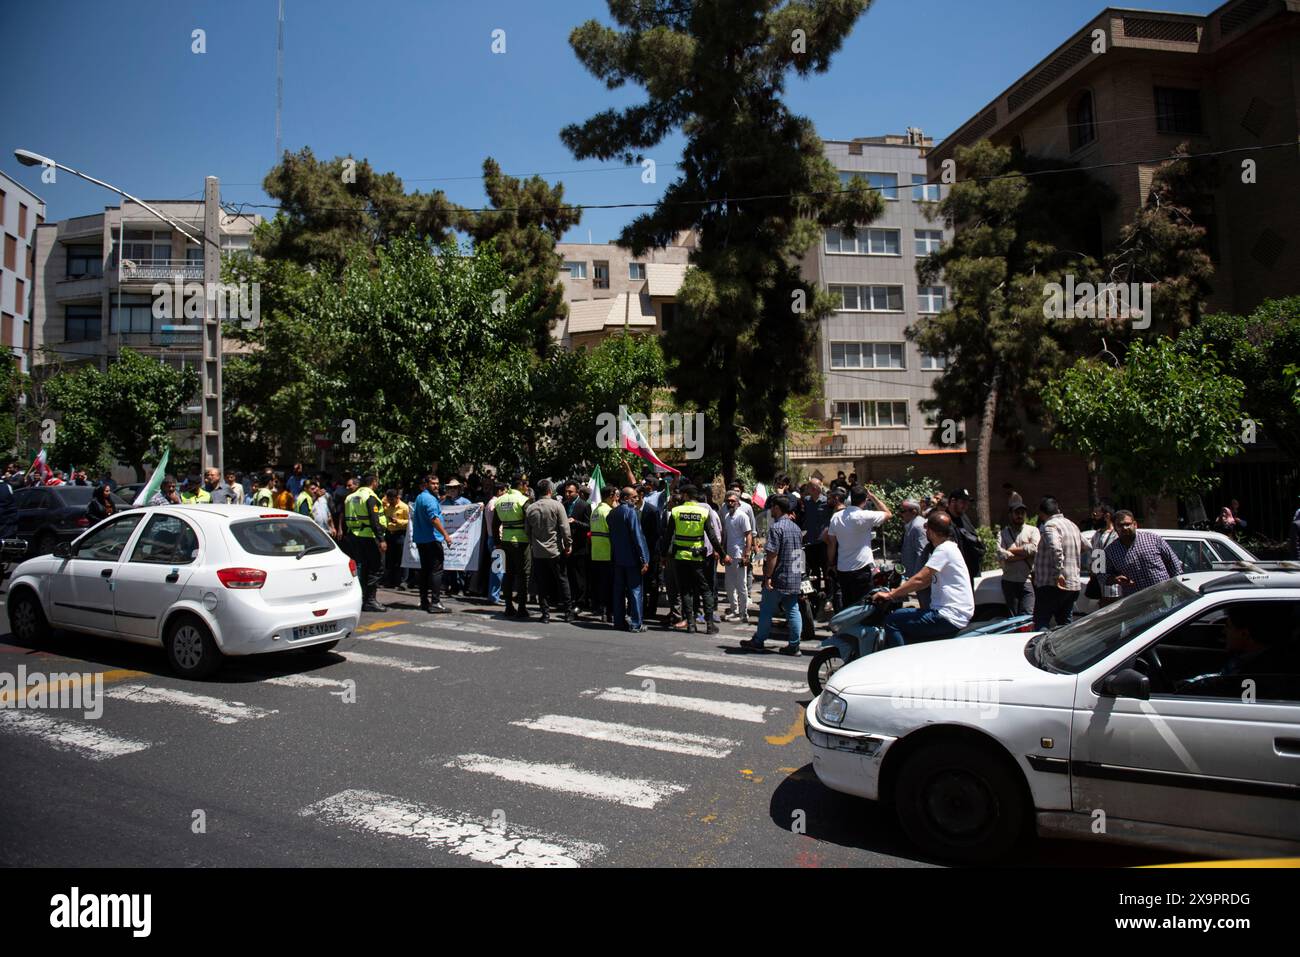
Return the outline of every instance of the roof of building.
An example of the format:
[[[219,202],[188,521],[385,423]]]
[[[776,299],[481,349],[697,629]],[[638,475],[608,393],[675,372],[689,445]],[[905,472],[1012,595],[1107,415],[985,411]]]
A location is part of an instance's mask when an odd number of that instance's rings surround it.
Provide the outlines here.
[[[646,293],[652,297],[677,297],[689,264],[657,263],[647,263],[645,267],[647,282]]]
[[[603,331],[606,327],[620,327],[625,324],[631,327],[654,327],[656,320],[653,305],[647,295],[623,293],[611,298],[569,302],[568,334]]]

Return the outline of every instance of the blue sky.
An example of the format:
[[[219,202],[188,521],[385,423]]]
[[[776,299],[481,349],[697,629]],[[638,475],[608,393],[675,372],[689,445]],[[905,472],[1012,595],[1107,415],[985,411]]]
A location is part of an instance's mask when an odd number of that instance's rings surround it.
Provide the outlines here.
[[[547,173],[564,182],[568,201],[586,203],[653,202],[671,177],[680,141],[671,141],[647,153],[659,163],[658,185],[642,184],[639,170],[573,159],[557,135],[563,125],[638,99],[638,89],[608,90],[579,65],[566,40],[573,27],[590,18],[608,19],[604,0],[502,0],[468,4],[460,0],[286,0],[283,142],[288,149],[310,146],[318,156],[354,155],[401,176],[408,189],[443,189],[458,204],[484,205],[479,173],[484,156],[493,155],[510,174]],[[204,175],[218,175],[226,202],[267,203],[259,184],[274,161],[276,0],[0,0],[0,33],[5,39],[7,85],[0,169],[44,198],[51,220],[93,212],[115,201],[111,194],[68,175],[49,185],[12,158],[15,146],[41,152],[148,199],[201,197]],[[875,0],[825,75],[790,82],[787,100],[830,140],[899,131],[918,125],[938,141],[1102,9],[1100,0]],[[608,242],[633,214],[627,210],[591,210],[567,240]],[[1143,8],[1204,13],[1220,5],[1212,0],[1142,0]],[[206,30],[207,53],[191,53],[191,30]],[[505,30],[506,53],[492,53],[492,31]]]

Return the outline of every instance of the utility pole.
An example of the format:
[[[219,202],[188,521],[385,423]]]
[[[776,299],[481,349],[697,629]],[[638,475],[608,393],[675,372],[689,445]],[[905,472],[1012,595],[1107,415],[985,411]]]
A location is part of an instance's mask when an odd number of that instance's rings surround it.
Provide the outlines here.
[[[216,468],[224,473],[222,449],[222,330],[217,308],[221,267],[219,182],[217,177],[208,175],[205,179],[204,221],[204,315],[202,337],[200,424],[201,446],[200,469]]]

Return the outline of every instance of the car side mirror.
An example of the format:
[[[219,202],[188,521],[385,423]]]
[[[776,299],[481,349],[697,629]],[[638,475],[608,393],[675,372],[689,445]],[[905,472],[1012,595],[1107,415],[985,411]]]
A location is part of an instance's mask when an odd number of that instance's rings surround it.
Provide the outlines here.
[[[1135,669],[1131,668],[1126,668],[1109,675],[1103,680],[1101,687],[1101,693],[1108,696],[1150,700],[1150,681],[1148,677]]]
[[[72,543],[64,541],[56,545],[53,554],[57,557],[64,559],[68,559],[72,557]]]

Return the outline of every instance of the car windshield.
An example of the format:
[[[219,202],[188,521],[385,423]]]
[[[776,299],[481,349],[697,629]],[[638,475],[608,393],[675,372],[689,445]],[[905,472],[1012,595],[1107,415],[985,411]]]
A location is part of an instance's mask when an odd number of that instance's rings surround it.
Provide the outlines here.
[[[278,518],[240,522],[231,526],[231,532],[242,549],[251,554],[262,556],[279,556],[296,557],[310,550],[323,552],[333,550],[334,544],[331,538],[313,522],[304,519]]]
[[[1175,578],[1144,589],[1057,630],[1044,635],[1038,643],[1043,662],[1049,669],[1075,674],[1096,663],[1135,636],[1198,598],[1200,594]]]

